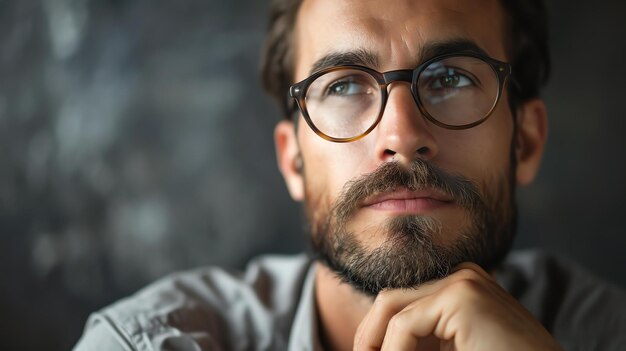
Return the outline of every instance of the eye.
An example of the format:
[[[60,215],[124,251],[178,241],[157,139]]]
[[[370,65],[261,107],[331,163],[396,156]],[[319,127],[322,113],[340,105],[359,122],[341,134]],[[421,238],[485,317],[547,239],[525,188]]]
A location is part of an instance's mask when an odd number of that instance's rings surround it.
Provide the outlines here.
[[[466,87],[475,85],[473,81],[467,76],[451,68],[445,70],[445,72],[440,72],[431,79],[429,84],[429,88],[434,90],[445,89],[453,89]]]
[[[367,94],[372,93],[367,85],[356,79],[352,78],[346,78],[334,82],[329,85],[326,91],[326,95],[343,96],[347,96]]]

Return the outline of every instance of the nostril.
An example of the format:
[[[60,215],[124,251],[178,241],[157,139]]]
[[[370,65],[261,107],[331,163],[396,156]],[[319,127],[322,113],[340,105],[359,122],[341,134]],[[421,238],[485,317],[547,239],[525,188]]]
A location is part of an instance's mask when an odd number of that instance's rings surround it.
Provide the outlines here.
[[[385,155],[388,156],[393,156],[397,153],[395,151],[388,149],[387,148],[384,152]]]
[[[417,153],[422,156],[427,155],[430,151],[431,150],[427,147],[422,147],[417,150]]]

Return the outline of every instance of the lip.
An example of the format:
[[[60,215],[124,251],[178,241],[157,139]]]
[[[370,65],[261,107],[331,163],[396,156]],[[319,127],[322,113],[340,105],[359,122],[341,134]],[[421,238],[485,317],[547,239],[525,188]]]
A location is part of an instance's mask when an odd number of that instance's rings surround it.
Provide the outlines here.
[[[413,213],[417,214],[429,212],[438,208],[453,204],[453,199],[449,196],[433,189],[425,189],[414,191],[404,188],[389,192],[378,194],[368,198],[363,202],[362,207],[376,210],[403,213]]]

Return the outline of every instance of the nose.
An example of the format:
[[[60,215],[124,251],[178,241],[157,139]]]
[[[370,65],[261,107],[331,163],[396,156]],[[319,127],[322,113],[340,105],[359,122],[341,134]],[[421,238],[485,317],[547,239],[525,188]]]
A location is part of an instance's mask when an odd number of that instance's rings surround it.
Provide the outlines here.
[[[421,113],[412,94],[408,83],[402,82],[394,82],[388,86],[388,98],[382,118],[378,126],[378,136],[376,144],[376,154],[381,162],[395,161],[407,165],[416,159],[429,160],[435,157],[438,152],[438,147],[435,139],[428,129],[428,123]]]

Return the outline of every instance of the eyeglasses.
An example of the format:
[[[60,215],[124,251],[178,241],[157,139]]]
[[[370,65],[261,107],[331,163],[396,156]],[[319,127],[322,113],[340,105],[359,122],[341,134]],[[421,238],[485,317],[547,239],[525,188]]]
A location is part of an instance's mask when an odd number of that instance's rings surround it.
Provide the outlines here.
[[[443,128],[457,130],[472,128],[484,122],[491,115],[502,93],[504,84],[511,73],[511,65],[480,54],[470,53],[457,53],[438,56],[426,61],[413,70],[398,70],[381,73],[367,67],[356,65],[337,66],[321,70],[290,87],[290,95],[295,101],[309,127],[322,138],[334,142],[349,142],[359,140],[371,132],[381,120],[386,104],[388,96],[387,86],[394,81],[410,82],[412,95],[422,115],[434,124]]]

